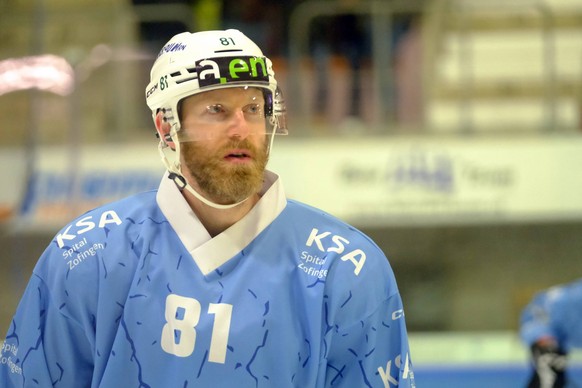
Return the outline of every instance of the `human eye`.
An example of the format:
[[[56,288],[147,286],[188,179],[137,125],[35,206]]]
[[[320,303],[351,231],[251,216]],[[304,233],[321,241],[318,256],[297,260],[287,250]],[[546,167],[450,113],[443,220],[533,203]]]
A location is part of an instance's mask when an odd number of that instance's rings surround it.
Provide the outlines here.
[[[263,107],[259,104],[250,104],[245,107],[245,112],[252,115],[261,115],[263,111],[262,108]]]
[[[213,115],[214,115],[226,112],[225,111],[224,107],[220,104],[211,104],[213,105],[208,105],[206,108],[206,112]]]

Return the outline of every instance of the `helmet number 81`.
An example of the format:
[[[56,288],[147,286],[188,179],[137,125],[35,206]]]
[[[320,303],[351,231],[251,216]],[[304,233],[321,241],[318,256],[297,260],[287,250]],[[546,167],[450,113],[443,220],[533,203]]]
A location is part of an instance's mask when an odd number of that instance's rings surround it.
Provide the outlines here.
[[[221,45],[225,46],[232,45],[230,44],[235,45],[235,42],[233,38],[229,37],[223,37],[219,39],[221,40],[220,41]]]
[[[160,81],[160,90],[163,90],[169,87],[168,83],[167,78],[169,76],[165,75],[161,77],[159,83]]]

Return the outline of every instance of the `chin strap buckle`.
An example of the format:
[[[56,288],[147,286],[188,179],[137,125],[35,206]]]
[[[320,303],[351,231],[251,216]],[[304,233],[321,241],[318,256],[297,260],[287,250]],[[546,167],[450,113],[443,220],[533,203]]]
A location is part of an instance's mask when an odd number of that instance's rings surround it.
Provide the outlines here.
[[[170,172],[168,176],[169,179],[173,180],[175,184],[176,184],[180,191],[182,191],[186,188],[187,184],[187,183],[184,177],[180,175],[173,172]]]

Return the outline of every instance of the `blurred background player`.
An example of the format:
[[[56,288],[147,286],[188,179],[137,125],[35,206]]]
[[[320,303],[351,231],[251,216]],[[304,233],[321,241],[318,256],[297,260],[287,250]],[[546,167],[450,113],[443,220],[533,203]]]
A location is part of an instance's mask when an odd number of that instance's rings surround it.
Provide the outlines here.
[[[274,136],[287,133],[284,102],[270,63],[256,44],[237,30],[177,34],[162,48],[152,69],[146,96],[160,141],[159,151],[167,171],[157,190],[138,194],[90,211],[61,229],[39,260],[8,331],[1,355],[0,387],[44,386],[79,387],[147,386],[248,387],[414,387],[402,301],[390,265],[381,250],[365,234],[321,211],[286,198],[278,175],[265,169]]]
[[[527,387],[555,388],[567,386],[567,355],[574,348],[582,348],[582,279],[571,283],[553,287],[538,293],[526,307],[522,313],[520,325],[520,335],[524,343],[528,345],[531,351],[533,369],[532,376]]]

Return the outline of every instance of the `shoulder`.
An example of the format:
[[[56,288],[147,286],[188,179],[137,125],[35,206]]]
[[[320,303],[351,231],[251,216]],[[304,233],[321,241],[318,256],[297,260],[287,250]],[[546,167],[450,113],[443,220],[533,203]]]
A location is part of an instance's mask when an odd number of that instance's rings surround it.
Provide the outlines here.
[[[582,281],[578,281],[571,283],[556,285],[538,292],[534,296],[524,310],[527,315],[528,311],[533,319],[537,316],[534,312],[544,312],[551,317],[556,316],[562,316],[578,310],[577,306],[582,305]]]
[[[552,287],[544,292],[544,296],[548,303],[552,304],[558,309],[562,309],[566,311],[575,310],[580,310],[576,307],[582,305],[582,280],[554,287]]]
[[[539,296],[546,300],[547,302],[552,303],[562,303],[567,302],[571,300],[582,300],[582,281],[576,281],[569,283],[556,285],[549,288],[539,293]]]
[[[331,252],[352,247],[367,251],[373,256],[378,256],[384,261],[387,259],[382,251],[372,239],[356,227],[322,210],[294,200],[288,200],[287,213],[288,221],[293,221],[293,225],[297,228],[302,229],[303,233],[307,233],[309,245],[315,244],[319,248]],[[327,249],[323,247],[325,240],[337,247],[328,246]]]
[[[358,234],[367,238],[363,233],[353,226],[348,223],[325,211],[301,202],[294,200],[289,200],[286,209],[288,212],[290,217],[297,219],[303,220],[326,225],[340,230],[344,230],[348,233]]]
[[[346,327],[376,315],[383,308],[389,309],[391,314],[399,314],[402,310],[402,302],[395,277],[388,258],[373,240],[357,228],[319,209],[294,201],[288,201],[286,221],[289,229],[299,237],[300,253],[300,268],[306,277],[318,274],[323,285],[323,299],[328,321]]]
[[[81,215],[66,225],[57,233],[38,261],[34,269],[34,275],[45,284],[51,299],[56,305],[63,306],[60,312],[78,320],[80,311],[95,309],[99,294],[104,292],[109,295],[122,293],[131,280],[137,263],[138,237],[148,233],[154,235],[155,231],[148,220],[159,222],[163,217],[156,203],[155,190],[134,195],[96,208]],[[109,287],[113,282],[116,287]]]
[[[69,283],[80,277],[87,278],[79,275],[89,272],[98,273],[99,262],[105,259],[104,250],[111,250],[116,246],[123,245],[122,241],[131,240],[132,235],[138,234],[146,219],[154,217],[159,213],[155,199],[155,190],[134,195],[93,209],[79,216],[63,227],[57,232],[37,264],[35,274],[48,282],[65,278]]]
[[[142,222],[146,218],[151,217],[157,210],[157,206],[155,200],[155,191],[150,191],[131,196],[115,202],[100,206],[81,215],[62,228],[56,235],[52,243],[59,249],[67,249],[79,241],[82,237],[86,239],[99,240],[110,238],[109,235],[123,232],[130,225]]]
[[[580,301],[582,301],[582,279],[580,279],[576,281],[571,283],[567,286],[568,290],[568,293],[572,295],[572,297]]]
[[[348,298],[355,300],[362,299],[361,307],[370,309],[393,296],[400,297],[394,275],[388,259],[385,254],[374,241],[357,228],[323,211],[296,201],[289,201],[286,209],[288,228],[296,234],[297,241],[301,248],[301,256],[306,270],[315,266],[315,270],[326,270],[325,288],[330,300],[341,304]]]

